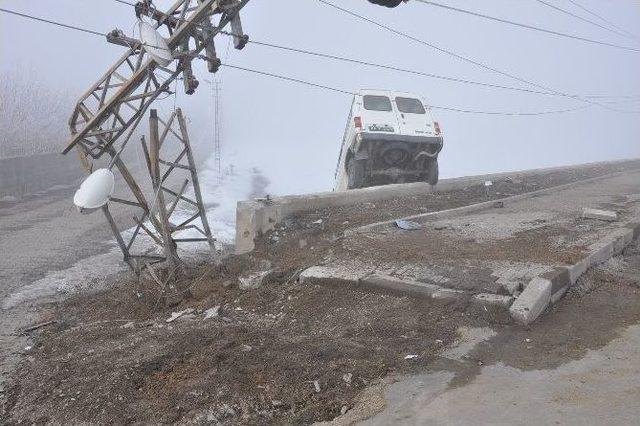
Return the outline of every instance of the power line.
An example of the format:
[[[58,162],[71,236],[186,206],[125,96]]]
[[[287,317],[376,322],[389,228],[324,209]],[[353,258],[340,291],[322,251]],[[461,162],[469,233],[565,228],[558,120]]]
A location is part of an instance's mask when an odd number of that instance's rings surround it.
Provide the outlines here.
[[[526,24],[520,23],[475,12],[446,5],[426,0],[415,0],[416,1],[428,5],[439,7],[445,9],[478,17],[490,20],[524,28],[536,31],[581,41],[630,51],[640,52],[640,49],[629,47],[607,42],[587,38],[538,27]]]
[[[326,0],[317,0],[321,3],[328,6],[390,32],[431,48],[440,52],[501,75],[559,95],[569,97],[593,105],[597,105],[601,107],[612,111],[623,112],[577,95],[571,95],[534,82],[490,66],[478,61],[443,48],[381,23],[334,4]]]
[[[606,19],[594,12],[588,9],[576,1],[572,0],[567,0],[571,3],[577,7],[594,16],[606,23],[619,30],[623,32],[637,40],[639,39],[637,36],[630,32],[618,26],[612,22]]]
[[[530,89],[488,83],[458,78],[429,73],[417,70],[403,68],[392,65],[371,62],[340,56],[286,46],[265,42],[249,39],[248,43],[271,48],[318,57],[339,61],[383,69],[411,74],[448,81],[460,83],[507,90],[546,95],[558,95],[557,93],[546,91],[541,91]],[[223,35],[233,36],[233,34],[221,31]]]
[[[512,112],[490,111],[473,110],[428,104],[429,108],[462,113],[490,115],[513,116],[534,116],[554,114],[571,112],[585,109],[590,107],[590,105],[585,105],[578,107],[559,110],[555,110],[534,112]],[[269,77],[289,82],[292,82],[312,87],[326,90],[349,95],[355,96],[357,93],[322,84],[312,82],[274,73],[239,66],[230,64],[222,64],[222,66]]]
[[[0,8],[0,12],[10,13],[25,18],[43,22],[74,30],[101,36],[106,36],[106,34],[84,28],[66,24],[59,22],[40,18],[30,15],[20,13],[6,9]],[[273,77],[287,80],[320,88],[353,95],[354,93],[343,90],[292,78],[255,70],[247,69],[240,67],[226,64],[227,67],[261,74]],[[510,113],[496,112],[476,111],[446,107],[432,106],[434,108],[444,109],[452,111],[471,113],[498,115],[538,115],[554,113],[574,111],[582,108],[563,110],[535,113]],[[573,98],[580,99],[576,96],[563,94],[554,90],[553,93],[544,92],[530,91],[534,93],[551,94],[556,94]],[[503,88],[509,88],[508,86],[491,85],[482,83],[467,81],[473,84],[478,84],[498,87]],[[316,52],[305,51],[311,54],[317,54],[319,57],[324,55]],[[342,58],[345,60],[359,62],[366,64],[364,61],[351,60],[347,58]],[[295,51],[306,52],[300,49],[287,48]],[[255,42],[255,44],[270,45],[269,43]],[[377,66],[393,68],[393,67],[375,64]],[[592,104],[602,105],[594,102],[589,102]],[[521,90],[517,88],[510,88],[513,90]],[[454,79],[447,77],[442,77],[446,79]],[[467,80],[455,79],[454,80],[466,81]],[[285,48],[283,45],[277,47]],[[233,35],[230,32],[226,35]],[[271,45],[272,48],[278,45]],[[333,55],[326,55],[328,58]],[[125,0],[115,0],[121,2]],[[617,111],[620,112],[628,112],[626,111]],[[523,81],[528,83],[525,79]],[[526,91],[528,89],[521,89]],[[323,0],[319,0],[325,3]],[[401,70],[399,67],[397,70]],[[410,70],[405,71],[410,72]]]
[[[340,61],[354,63],[361,65],[396,71],[406,73],[432,78],[460,83],[487,87],[535,94],[552,95],[581,99],[576,95],[570,95],[540,86],[547,91],[540,91],[529,89],[493,84],[458,78],[439,75],[416,70],[406,69],[391,65],[381,64],[349,58],[302,49],[249,39],[248,43],[277,49]],[[218,28],[218,32],[224,35],[238,37],[239,35]],[[132,6],[136,6],[124,0],[116,0],[114,1]],[[177,20],[185,22],[192,22],[186,18],[174,17]],[[204,29],[207,29],[203,25],[193,24]],[[523,81],[528,84],[532,84],[531,82]],[[591,96],[585,96],[586,99]]]
[[[543,0],[536,0],[537,2],[546,6],[562,13],[573,17],[584,22],[588,23],[613,33],[624,37],[634,39],[628,35],[624,33],[608,27],[602,25],[598,23],[575,14],[571,12],[549,3]]]
[[[102,33],[100,32],[63,23],[37,17],[2,8],[0,8],[0,11],[6,13],[29,19],[35,20],[66,28],[75,30],[94,35],[105,37],[107,33]]]

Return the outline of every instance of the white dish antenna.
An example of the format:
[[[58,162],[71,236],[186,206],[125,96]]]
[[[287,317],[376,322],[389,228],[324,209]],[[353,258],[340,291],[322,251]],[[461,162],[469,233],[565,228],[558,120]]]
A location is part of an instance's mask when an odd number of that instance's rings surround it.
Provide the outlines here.
[[[166,41],[151,24],[143,21],[139,21],[140,38],[146,52],[160,65],[166,67],[174,60],[171,50],[170,50]]]
[[[76,192],[73,199],[74,203],[81,213],[90,213],[100,208],[105,205],[113,194],[115,185],[115,178],[113,173],[108,169],[98,169],[83,181],[80,187]]]

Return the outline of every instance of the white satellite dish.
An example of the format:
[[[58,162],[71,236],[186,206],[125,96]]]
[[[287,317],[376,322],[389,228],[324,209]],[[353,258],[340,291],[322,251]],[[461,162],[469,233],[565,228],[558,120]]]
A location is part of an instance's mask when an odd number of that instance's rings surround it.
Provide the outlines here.
[[[108,169],[98,169],[83,181],[80,187],[76,192],[73,199],[74,203],[82,213],[90,213],[102,207],[108,202],[114,191],[115,182],[115,178],[112,172]]]
[[[145,50],[158,64],[165,67],[171,63],[174,59],[171,50],[170,50],[166,41],[151,24],[143,21],[139,21],[140,38]]]

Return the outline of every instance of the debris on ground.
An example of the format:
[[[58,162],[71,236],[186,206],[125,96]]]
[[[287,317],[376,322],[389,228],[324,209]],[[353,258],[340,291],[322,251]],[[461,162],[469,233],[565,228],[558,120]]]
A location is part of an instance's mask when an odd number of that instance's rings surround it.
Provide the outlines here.
[[[416,222],[411,221],[407,220],[399,219],[394,221],[396,222],[395,223],[398,228],[405,230],[418,230],[422,228],[422,225]]]
[[[239,288],[242,290],[249,290],[258,288],[262,286],[265,279],[269,277],[272,274],[273,270],[267,270],[249,274],[238,278],[239,284]]]
[[[587,208],[582,209],[582,217],[588,219],[593,219],[605,221],[616,221],[618,216],[616,212],[612,211]]]
[[[194,312],[194,308],[188,308],[178,312],[173,312],[170,317],[166,319],[166,323],[170,323],[183,316],[184,315],[189,314]]]
[[[287,219],[285,231],[280,230],[278,244],[269,244],[268,234],[257,241],[254,254],[228,257],[220,269],[193,286],[189,299],[154,310],[134,292],[136,283],[121,278],[103,292],[72,297],[55,305],[56,326],[43,328],[5,393],[9,394],[8,424],[50,423],[55,424],[149,423],[158,424],[310,424],[334,419],[341,414],[353,419],[359,412],[358,402],[369,394],[377,410],[384,408],[384,391],[374,387],[387,375],[421,373],[455,341],[460,326],[485,327],[485,320],[466,311],[464,305],[420,300],[339,287],[302,286],[295,281],[300,271],[341,256],[341,246],[330,237],[364,224],[459,207],[487,200],[482,182],[463,191],[436,192],[378,202],[313,210]],[[508,364],[523,368],[540,367],[565,355],[578,356],[592,346],[612,337],[619,321],[638,321],[638,288],[610,279],[585,296],[570,292],[573,301],[549,308],[567,317],[561,322],[543,319],[534,331],[511,330],[519,338]],[[554,172],[521,181],[496,179],[492,186],[502,194],[516,194],[608,173],[611,169],[597,168],[576,173]],[[259,287],[247,292],[235,285],[241,276],[272,270],[272,274]],[[180,328],[163,325],[167,319],[197,312],[202,319],[215,307],[220,320],[180,322]],[[498,361],[497,346],[485,345],[488,352],[472,359],[490,366]],[[139,325],[127,331],[111,325],[125,317]],[[536,344],[522,355],[522,342],[529,334]],[[574,320],[587,312],[595,317],[594,325]],[[564,335],[553,335],[562,324],[570,324]],[[257,264],[260,258],[268,259],[272,265]],[[492,189],[489,200],[501,199]],[[322,226],[308,226],[320,217]],[[57,396],[72,395],[75,401]],[[300,240],[307,242],[303,251]],[[545,359],[540,352],[550,352]]]
[[[219,316],[220,307],[219,305],[208,309],[205,311],[204,312],[205,316],[204,317],[205,320]]]

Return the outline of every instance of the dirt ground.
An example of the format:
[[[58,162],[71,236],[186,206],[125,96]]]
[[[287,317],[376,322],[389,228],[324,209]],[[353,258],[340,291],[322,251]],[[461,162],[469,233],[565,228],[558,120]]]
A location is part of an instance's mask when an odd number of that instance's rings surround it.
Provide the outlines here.
[[[488,197],[483,186],[463,190],[313,212],[295,216],[259,241],[254,254],[227,257],[219,267],[205,264],[189,269],[165,304],[160,303],[159,289],[125,276],[105,291],[92,295],[80,294],[59,303],[47,305],[40,320],[56,322],[29,333],[35,344],[24,349],[22,362],[6,390],[4,416],[6,424],[72,423],[303,424],[331,420],[354,407],[362,390],[395,373],[412,373],[438,367],[440,351],[455,341],[459,326],[481,327],[488,324],[463,304],[445,304],[349,289],[300,286],[295,278],[304,268],[341,256],[339,241],[347,228],[392,218],[456,207],[601,175],[615,170],[597,167],[570,172],[554,172],[524,181],[496,181]],[[592,284],[582,284],[532,331],[509,326],[491,325],[503,331],[474,354],[486,363],[499,361],[533,367],[581,356],[586,349],[606,343],[615,333],[601,332],[638,319],[638,298],[629,298],[627,292],[638,293],[637,282],[632,276],[623,282],[600,271],[588,276]],[[550,356],[509,359],[512,336],[533,333]],[[265,268],[272,271],[257,289],[239,289],[238,278]],[[568,324],[564,333],[551,333],[557,320]],[[194,309],[172,322],[166,322],[173,312]],[[459,384],[473,377],[473,371],[460,371]],[[597,328],[582,320],[588,315],[596,315]],[[637,247],[627,254],[631,262],[638,262]],[[218,314],[206,319],[206,310],[220,306]],[[616,169],[636,168],[639,164],[625,163]]]

